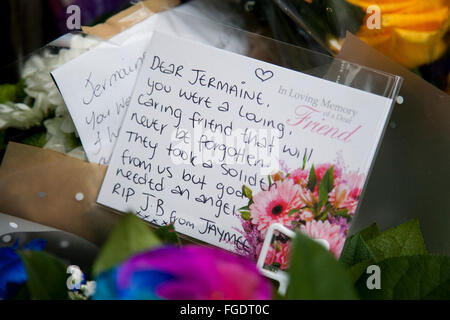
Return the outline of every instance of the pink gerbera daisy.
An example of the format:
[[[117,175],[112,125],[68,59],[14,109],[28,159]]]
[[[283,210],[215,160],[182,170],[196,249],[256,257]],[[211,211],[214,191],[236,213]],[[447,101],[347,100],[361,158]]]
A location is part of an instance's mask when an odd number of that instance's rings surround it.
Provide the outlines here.
[[[254,203],[250,207],[253,224],[257,225],[258,230],[264,235],[268,227],[273,223],[280,223],[289,227],[291,227],[291,222],[296,218],[296,214],[288,215],[294,209],[298,209],[301,207],[301,203],[299,195],[299,187],[293,183],[293,181],[288,179],[284,181],[278,181],[267,191],[262,191],[255,195],[253,198]]]
[[[331,253],[338,259],[340,255],[345,241],[345,235],[343,234],[339,225],[332,224],[328,221],[319,221],[313,220],[305,223],[307,224],[301,226],[301,231],[308,236],[314,239],[323,239],[329,242],[330,249]]]

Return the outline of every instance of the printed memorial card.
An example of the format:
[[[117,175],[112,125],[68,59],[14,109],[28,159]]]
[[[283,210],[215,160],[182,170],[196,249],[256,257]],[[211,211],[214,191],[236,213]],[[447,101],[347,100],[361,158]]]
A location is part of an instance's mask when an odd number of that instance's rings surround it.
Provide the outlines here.
[[[237,253],[257,258],[268,227],[273,223],[279,223],[315,238],[326,239],[332,252],[337,258],[341,251],[392,105],[392,99],[380,96],[202,44],[186,40],[155,31],[148,48],[142,56],[142,65],[97,201],[101,204],[122,212],[132,212],[149,222],[162,226],[173,223],[178,232]],[[280,241],[268,259],[285,269],[289,247],[287,241]]]

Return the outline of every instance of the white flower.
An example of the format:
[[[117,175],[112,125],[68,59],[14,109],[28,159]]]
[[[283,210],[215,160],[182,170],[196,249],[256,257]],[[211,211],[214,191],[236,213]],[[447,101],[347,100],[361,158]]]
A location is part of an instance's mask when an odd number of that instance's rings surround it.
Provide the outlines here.
[[[50,119],[44,121],[44,125],[47,130],[47,141],[43,148],[45,148],[57,151],[62,153],[66,153],[67,134],[61,130],[63,119],[59,117],[54,118]]]
[[[72,265],[68,267],[66,272],[72,275],[68,277],[68,278],[66,282],[67,287],[69,290],[80,289],[82,283],[84,278],[84,274],[83,273],[78,266],[74,265]]]
[[[33,126],[39,125],[42,119],[39,114],[35,112],[35,110],[31,108],[27,105],[23,103],[5,102],[7,103],[0,104],[0,130],[10,127],[21,129],[28,129]]]
[[[89,298],[91,296],[95,294],[96,290],[96,282],[94,281],[87,281],[86,284],[81,285],[81,290],[85,297]]]
[[[78,148],[73,149],[67,153],[67,155],[81,160],[86,161],[88,160],[86,154],[84,150],[81,146],[77,147]]]
[[[28,97],[25,99],[24,103],[16,103],[10,102],[0,105],[0,129],[5,129],[9,127],[24,129],[39,125],[44,118],[48,116],[50,112],[54,111],[56,116],[65,119],[61,124],[63,133],[69,133],[75,132],[75,127],[69,114],[66,106],[50,74],[51,71],[80,55],[91,47],[98,43],[98,41],[78,35],[66,35],[62,39],[58,39],[59,43],[69,39],[69,49],[63,48],[56,54],[46,50],[39,54],[32,55],[25,63],[21,76],[24,80],[25,86],[24,90]]]
[[[96,42],[91,39],[82,37],[81,35],[73,35],[70,39],[70,49],[63,48],[56,54],[51,53],[48,49],[41,54],[36,54],[26,61],[21,77],[25,80],[25,91],[27,95],[35,99],[33,107],[45,115],[50,111],[57,109],[60,116],[66,109],[64,102],[50,74],[55,69],[80,55],[94,45]]]
[[[65,153],[70,156],[83,160],[87,160],[87,158],[83,148],[81,147],[77,147],[73,149],[73,143],[70,137],[71,133],[64,131],[66,125],[67,118],[55,117],[57,118],[49,119],[44,121],[44,125],[47,130],[47,141],[43,148],[54,150],[58,152]]]

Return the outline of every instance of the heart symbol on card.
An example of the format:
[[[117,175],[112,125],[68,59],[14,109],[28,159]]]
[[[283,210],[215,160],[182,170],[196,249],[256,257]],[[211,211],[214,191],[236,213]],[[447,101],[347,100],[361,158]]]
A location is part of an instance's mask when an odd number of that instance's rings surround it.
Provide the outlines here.
[[[255,76],[263,82],[272,78],[274,74],[273,73],[272,71],[268,70],[265,71],[261,68],[257,68],[255,71]]]

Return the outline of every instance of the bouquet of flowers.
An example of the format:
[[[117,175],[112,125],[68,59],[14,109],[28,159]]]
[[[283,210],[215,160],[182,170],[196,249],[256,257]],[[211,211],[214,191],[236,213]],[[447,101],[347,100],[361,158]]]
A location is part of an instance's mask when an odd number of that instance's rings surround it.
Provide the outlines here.
[[[93,262],[85,271],[76,265],[70,264],[47,251],[45,239],[35,239],[25,244],[0,248],[0,299],[26,300],[30,299],[77,300],[134,299],[237,299],[241,300],[278,299],[448,299],[450,295],[450,257],[427,254],[418,221],[412,220],[394,228],[381,232],[376,223],[347,238],[339,262],[320,245],[299,232],[294,239],[290,267],[288,271],[290,280],[285,297],[273,293],[271,282],[263,277],[252,260],[215,248],[191,244],[183,245],[171,225],[152,230],[145,222],[133,215],[127,214],[118,221]],[[295,185],[291,179],[286,178],[275,183],[287,182],[290,186],[279,193],[285,194]],[[335,225],[336,230],[330,233],[337,238],[341,238],[339,226]],[[332,227],[322,229],[317,236],[324,237]],[[334,225],[328,221],[313,219],[317,223]],[[275,214],[282,208],[273,207]],[[421,283],[421,290],[417,290],[417,283]],[[365,271],[376,270],[378,266],[378,273]],[[324,172],[334,173],[329,168]],[[166,312],[179,312],[175,309]]]
[[[293,230],[297,230],[314,239],[324,239],[329,243],[331,252],[337,260],[340,256],[349,228],[351,220],[355,212],[362,189],[363,175],[355,173],[348,174],[338,165],[320,164],[316,166],[312,165],[309,170],[305,170],[305,165],[301,168],[288,172],[279,171],[269,176],[269,186],[267,190],[263,190],[254,195],[247,185],[243,187],[244,193],[248,199],[248,205],[240,209],[244,234],[251,245],[250,256],[255,259],[259,256],[267,229],[273,223],[280,223]],[[273,243],[265,262],[266,266],[287,269],[290,252],[290,244],[283,235],[278,235]]]

